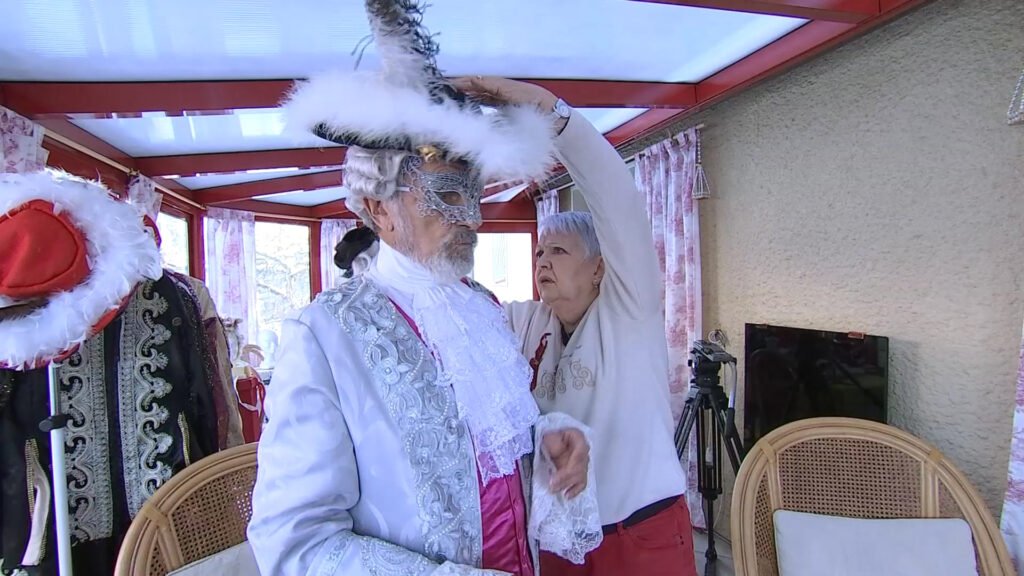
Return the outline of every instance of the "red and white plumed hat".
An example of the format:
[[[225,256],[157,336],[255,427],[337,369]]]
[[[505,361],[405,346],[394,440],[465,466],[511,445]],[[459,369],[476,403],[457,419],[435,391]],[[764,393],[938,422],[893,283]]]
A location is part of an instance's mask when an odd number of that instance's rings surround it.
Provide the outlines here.
[[[146,279],[158,279],[162,274],[161,259],[154,235],[135,208],[114,198],[102,184],[81,179],[59,171],[48,170],[26,174],[0,174],[0,367],[19,369],[35,368],[70,356],[82,342],[102,330],[117,315],[137,284]]]

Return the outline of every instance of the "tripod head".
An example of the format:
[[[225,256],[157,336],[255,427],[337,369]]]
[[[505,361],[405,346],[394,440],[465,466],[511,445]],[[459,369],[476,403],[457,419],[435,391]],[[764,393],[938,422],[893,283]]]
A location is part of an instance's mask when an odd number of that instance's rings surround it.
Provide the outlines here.
[[[722,365],[728,363],[735,363],[736,359],[717,344],[704,340],[696,340],[691,349],[688,364],[691,369],[691,383],[702,388],[711,388],[720,387],[719,373]]]

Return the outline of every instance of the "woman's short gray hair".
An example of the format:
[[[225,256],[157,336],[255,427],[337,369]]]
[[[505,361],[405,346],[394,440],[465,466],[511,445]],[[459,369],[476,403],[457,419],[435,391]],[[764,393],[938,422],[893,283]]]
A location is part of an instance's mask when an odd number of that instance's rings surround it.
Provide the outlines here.
[[[365,199],[387,200],[395,196],[399,182],[403,160],[413,155],[409,152],[394,150],[372,150],[354,146],[347,149],[344,163],[342,167],[344,185],[349,191],[345,206],[363,221],[365,225],[376,231],[376,226],[365,207]]]
[[[538,225],[538,235],[541,240],[548,234],[561,234],[574,235],[581,239],[584,245],[587,258],[593,258],[601,255],[601,249],[594,225],[592,216],[589,212],[575,211],[571,211],[553,214],[542,219]]]

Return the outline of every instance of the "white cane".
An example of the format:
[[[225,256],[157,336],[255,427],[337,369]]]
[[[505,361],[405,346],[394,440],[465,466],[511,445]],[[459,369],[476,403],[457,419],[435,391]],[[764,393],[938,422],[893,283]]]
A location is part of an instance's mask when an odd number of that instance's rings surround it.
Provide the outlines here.
[[[60,412],[60,394],[57,362],[50,362],[48,370],[48,378],[50,409],[50,417],[39,426],[45,432],[49,432],[51,448],[54,508],[57,545],[58,575],[63,576],[73,576],[70,527],[68,504],[68,492],[65,453],[65,428],[68,418]]]

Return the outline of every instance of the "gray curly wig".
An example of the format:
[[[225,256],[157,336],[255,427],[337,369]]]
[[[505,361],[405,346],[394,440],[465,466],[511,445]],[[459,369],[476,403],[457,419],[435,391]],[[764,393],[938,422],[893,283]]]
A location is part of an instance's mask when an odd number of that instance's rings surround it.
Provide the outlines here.
[[[347,150],[343,167],[343,182],[349,193],[346,202],[347,208],[360,218],[365,225],[377,232],[376,225],[367,211],[364,200],[368,198],[384,201],[395,197],[399,183],[403,161],[415,154],[406,151],[390,150],[374,150],[354,146],[350,146]]]

